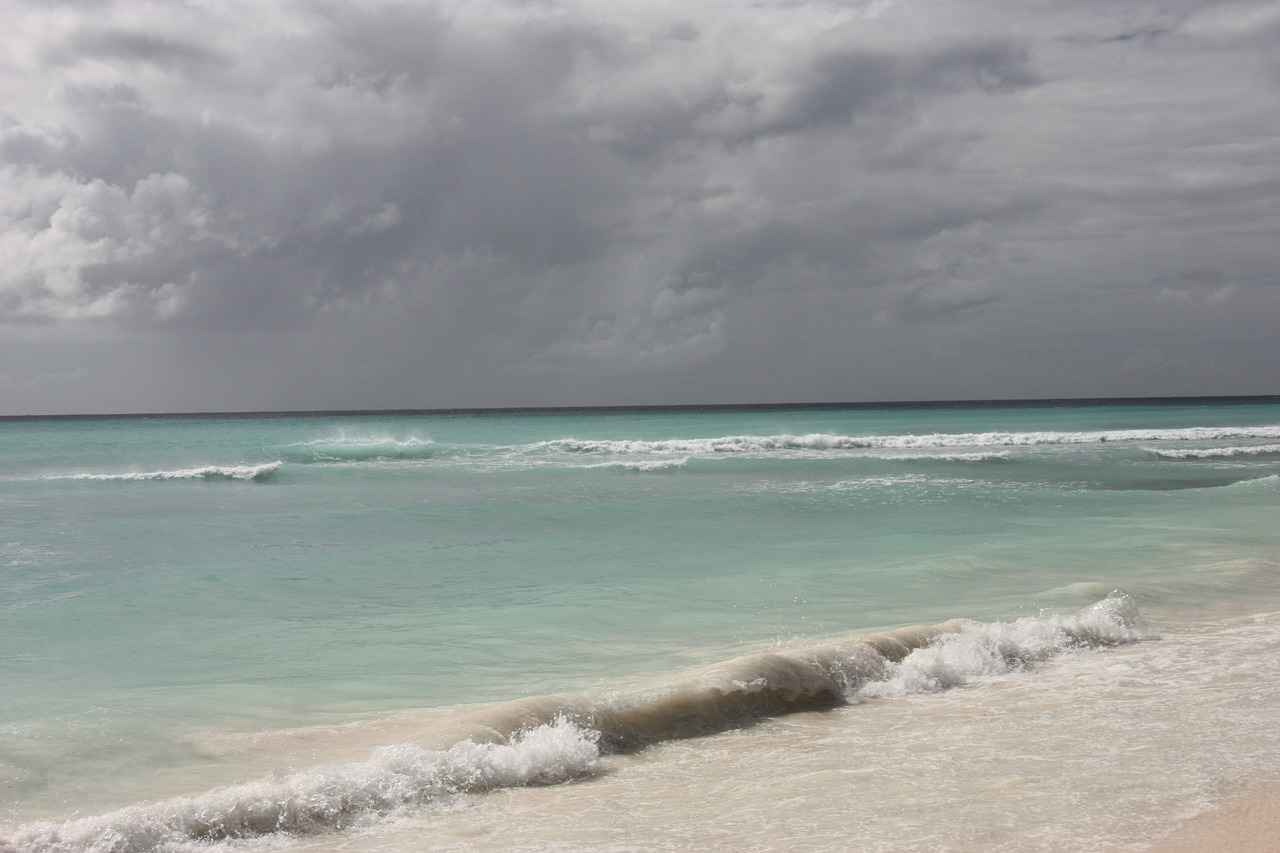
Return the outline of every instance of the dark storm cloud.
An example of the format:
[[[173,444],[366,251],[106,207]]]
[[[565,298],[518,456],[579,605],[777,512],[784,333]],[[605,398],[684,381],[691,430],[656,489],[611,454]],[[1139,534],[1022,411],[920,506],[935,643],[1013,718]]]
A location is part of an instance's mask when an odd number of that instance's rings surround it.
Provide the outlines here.
[[[906,113],[915,107],[915,98],[978,89],[993,93],[1010,92],[1035,84],[1038,80],[1028,69],[1028,50],[1014,43],[986,41],[972,44],[951,45],[916,56],[897,56],[846,50],[818,57],[807,70],[806,77],[779,115],[766,125],[764,133],[795,133],[823,126],[852,124],[861,112],[882,110]]]
[[[97,30],[88,24],[80,33],[50,47],[44,57],[46,70],[92,61],[152,64],[162,71],[178,73],[194,81],[226,70],[229,63],[227,58],[197,43],[168,38],[157,34],[110,28]]]
[[[1277,289],[1279,15],[1271,3],[1032,4],[978,0],[950,4],[868,3],[384,3],[361,4],[10,3],[0,19],[0,411],[279,408],[1273,392]]]

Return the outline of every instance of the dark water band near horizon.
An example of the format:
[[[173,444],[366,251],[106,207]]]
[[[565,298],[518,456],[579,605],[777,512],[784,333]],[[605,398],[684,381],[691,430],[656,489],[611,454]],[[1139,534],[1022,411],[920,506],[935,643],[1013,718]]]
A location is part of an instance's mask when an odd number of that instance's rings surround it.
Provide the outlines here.
[[[1280,778],[1280,397],[1214,399],[414,412],[0,418],[0,840],[21,851],[597,849],[1137,850],[1224,798]]]

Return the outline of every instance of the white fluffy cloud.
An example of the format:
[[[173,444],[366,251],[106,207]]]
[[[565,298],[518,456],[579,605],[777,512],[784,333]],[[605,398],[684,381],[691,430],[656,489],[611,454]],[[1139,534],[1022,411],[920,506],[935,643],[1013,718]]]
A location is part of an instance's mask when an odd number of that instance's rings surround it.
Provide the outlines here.
[[[175,258],[191,257],[199,245],[216,241],[206,228],[208,214],[188,181],[180,175],[153,173],[126,189],[99,179],[77,180],[64,174],[45,175],[10,169],[0,172],[0,193],[18,203],[0,213],[0,269],[4,269],[3,311],[13,319],[34,318],[63,321],[142,314],[161,319],[180,311],[183,292],[189,283],[154,274],[175,267]]]

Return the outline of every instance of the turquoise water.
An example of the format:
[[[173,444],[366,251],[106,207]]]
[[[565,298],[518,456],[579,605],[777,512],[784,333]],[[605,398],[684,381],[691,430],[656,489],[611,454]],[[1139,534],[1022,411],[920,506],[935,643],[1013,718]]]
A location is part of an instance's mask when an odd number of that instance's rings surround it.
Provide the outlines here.
[[[965,406],[704,408],[641,410],[12,419],[0,423],[0,820],[8,824],[103,810],[183,789],[182,773],[225,763],[193,744],[193,733],[261,733],[553,694],[582,696],[641,678],[666,684],[676,673],[758,651],[965,617],[989,624],[1075,613],[1121,590],[1125,625],[1203,615],[1278,610],[1276,556],[1280,551],[1280,401],[1270,400]],[[1069,640],[1118,641],[1068,625]]]

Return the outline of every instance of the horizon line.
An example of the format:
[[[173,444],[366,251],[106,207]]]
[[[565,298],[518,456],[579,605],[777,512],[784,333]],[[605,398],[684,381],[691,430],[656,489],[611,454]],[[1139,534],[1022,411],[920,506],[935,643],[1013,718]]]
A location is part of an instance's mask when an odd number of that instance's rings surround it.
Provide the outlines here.
[[[344,416],[355,415],[378,416],[405,415],[518,414],[540,414],[600,412],[653,411],[804,409],[942,408],[968,406],[993,408],[1065,405],[1160,404],[1213,401],[1218,403],[1280,401],[1280,394],[1255,395],[1208,395],[1162,396],[948,399],[905,401],[820,401],[765,403],[704,403],[513,406],[415,408],[268,410],[184,411],[0,415],[0,421],[174,418],[266,418]]]

